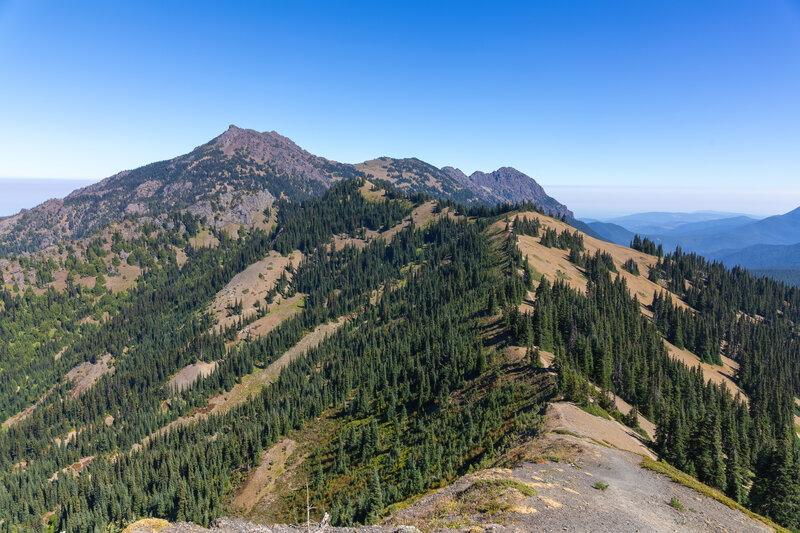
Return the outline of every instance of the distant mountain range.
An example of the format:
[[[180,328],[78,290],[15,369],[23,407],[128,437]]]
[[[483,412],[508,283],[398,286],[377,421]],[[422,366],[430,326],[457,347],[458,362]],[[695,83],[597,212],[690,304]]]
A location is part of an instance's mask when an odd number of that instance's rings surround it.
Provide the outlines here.
[[[442,199],[451,199],[466,205],[530,202],[559,217],[574,220],[573,213],[563,204],[548,195],[534,179],[510,167],[503,167],[491,173],[476,172],[468,176],[458,169],[451,167],[438,168],[415,158],[405,159],[381,158],[354,165],[341,163],[311,154],[289,139],[274,132],[260,132],[231,125],[227,131],[185,155],[119,173],[90,186],[73,192],[63,199],[50,200],[34,208],[0,220],[0,254],[36,250],[53,244],[63,237],[83,237],[107,223],[129,216],[157,216],[171,210],[183,209],[209,218],[221,202],[229,218],[215,221],[219,226],[229,222],[244,223],[253,211],[262,210],[276,198],[297,201],[321,195],[335,182],[348,177],[362,176],[387,181],[402,192],[423,193]],[[591,231],[579,222],[578,227]]]
[[[732,266],[739,265],[787,281],[796,282],[794,271],[800,272],[800,207],[788,213],[769,217],[761,220],[735,213],[643,213],[602,221],[589,221],[587,225],[606,239],[619,244],[629,244],[635,233],[646,236],[663,245],[665,250],[671,250],[678,246],[687,251],[692,251]]]
[[[679,230],[687,225],[700,224],[746,216],[741,214],[715,211],[701,211],[692,213],[672,212],[651,212],[637,213],[605,220],[602,222],[616,224],[636,233],[643,234],[662,234]],[[751,221],[756,219],[748,217]]]

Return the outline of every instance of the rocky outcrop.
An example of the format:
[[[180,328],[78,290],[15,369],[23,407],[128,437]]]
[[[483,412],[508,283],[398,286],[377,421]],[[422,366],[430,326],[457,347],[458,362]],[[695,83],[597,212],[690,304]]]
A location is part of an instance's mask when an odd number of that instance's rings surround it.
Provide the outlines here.
[[[261,216],[265,209],[272,205],[276,199],[267,190],[253,192],[231,193],[222,193],[214,202],[216,209],[211,200],[203,200],[187,208],[186,211],[193,215],[200,217],[206,225],[217,227],[223,227],[229,223],[243,225],[249,225],[256,221],[255,216]]]

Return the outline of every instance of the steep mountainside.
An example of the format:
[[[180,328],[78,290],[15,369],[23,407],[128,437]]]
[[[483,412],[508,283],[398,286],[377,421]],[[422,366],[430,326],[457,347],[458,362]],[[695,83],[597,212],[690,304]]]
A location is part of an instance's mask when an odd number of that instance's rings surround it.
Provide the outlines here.
[[[665,234],[690,224],[700,224],[713,223],[720,220],[728,220],[745,216],[740,214],[712,211],[701,211],[697,212],[642,212],[604,220],[606,222],[617,224],[635,233],[644,234]]]
[[[399,521],[431,528],[482,527],[490,522],[573,529],[585,518],[597,529],[634,530],[677,516],[684,504],[703,515],[682,518],[693,529],[759,530],[762,525],[747,518],[745,504],[787,525],[798,525],[787,498],[797,493],[793,401],[800,391],[800,361],[796,356],[800,293],[683,255],[658,257],[653,242],[637,240],[637,251],[595,239],[528,206],[466,207],[401,193],[387,185],[356,178],[339,180],[320,197],[299,202],[277,201],[261,219],[232,231],[173,212],[163,225],[115,226],[64,246],[64,256],[20,265],[53,282],[0,289],[0,409],[6,421],[0,435],[0,519],[11,528],[83,532],[118,528],[146,516],[206,525],[221,515],[238,516],[260,523],[301,523],[310,504],[314,521],[328,511],[333,526]],[[108,288],[126,265],[138,267],[136,282],[116,292]],[[657,470],[689,488],[678,488],[642,467]],[[675,468],[615,448],[668,460]]]
[[[708,216],[678,213],[651,213],[618,218],[618,222],[606,222],[592,221],[588,224],[602,236],[616,243],[628,245],[635,234],[646,236],[659,242],[667,249],[673,249],[696,238],[732,232],[741,227],[754,223],[756,219],[745,216],[736,216],[718,219],[693,221],[685,222],[685,218],[690,219]],[[658,214],[662,218],[655,218]],[[652,218],[645,216],[649,214]]]
[[[309,153],[287,138],[273,132],[258,132],[231,125],[225,133],[185,155],[119,173],[88,187],[75,191],[62,200],[55,199],[0,221],[0,256],[13,252],[33,251],[54,244],[64,237],[82,237],[107,224],[128,217],[155,217],[171,211],[186,209],[211,224],[248,224],[277,198],[297,201],[319,196],[337,180],[369,174],[391,183],[402,192],[427,194],[436,198],[449,199],[467,205],[491,205],[503,202],[530,202],[558,215],[571,218],[572,214],[566,207],[547,195],[534,180],[513,169],[503,168],[490,174],[476,173],[468,178],[454,169],[441,170],[416,159],[396,160],[385,158],[357,165],[342,164]]]
[[[773,267],[771,268],[754,268],[749,270],[756,276],[764,276],[795,286],[800,287],[800,267]]]
[[[632,242],[635,233],[617,224],[606,222],[593,221],[586,224],[598,234],[607,240],[614,243],[626,246]]]
[[[800,208],[788,213],[758,220],[743,216],[692,222],[682,222],[684,214],[656,213],[633,215],[619,219],[627,227],[605,222],[590,222],[589,226],[604,238],[619,244],[629,244],[633,238],[634,230],[660,244],[667,250],[674,250],[677,246],[686,251],[695,252],[714,260],[721,261],[730,267],[738,266],[754,270],[759,275],[764,275],[797,285],[797,272],[800,267]],[[670,222],[676,227],[668,229],[662,226],[652,226],[653,219],[661,224]],[[675,225],[674,219],[682,221]]]

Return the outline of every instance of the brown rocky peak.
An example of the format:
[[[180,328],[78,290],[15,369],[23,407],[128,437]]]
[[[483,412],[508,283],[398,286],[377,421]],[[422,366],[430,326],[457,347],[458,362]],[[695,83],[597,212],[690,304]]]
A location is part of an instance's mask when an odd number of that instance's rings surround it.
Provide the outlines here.
[[[222,149],[228,156],[238,150],[246,150],[252,158],[260,162],[268,161],[279,152],[288,151],[300,156],[309,157],[314,157],[287,138],[273,131],[267,132],[261,132],[251,129],[240,128],[231,124],[227,130],[215,140],[215,144]]]
[[[213,145],[221,149],[225,155],[230,156],[239,153],[259,163],[267,163],[291,173],[301,174],[319,181],[326,182],[328,178],[316,167],[325,163],[325,159],[314,155],[301,148],[290,139],[281,135],[274,131],[264,132],[241,128],[235,125],[230,125],[227,131],[212,141]]]

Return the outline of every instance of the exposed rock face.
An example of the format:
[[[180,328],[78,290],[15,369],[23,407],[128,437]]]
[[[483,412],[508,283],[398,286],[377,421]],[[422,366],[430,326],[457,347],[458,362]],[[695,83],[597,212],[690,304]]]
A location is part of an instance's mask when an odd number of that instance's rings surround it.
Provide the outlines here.
[[[485,197],[487,192],[469,178],[464,172],[457,168],[446,166],[440,170],[449,176],[455,181],[465,188],[469,190],[478,197]]]
[[[476,172],[469,176],[459,169],[447,166],[440,169],[415,158],[397,159],[383,157],[355,165],[357,169],[377,179],[389,182],[396,188],[405,192],[423,192],[437,198],[448,198],[468,205],[531,202],[560,217],[564,215],[571,219],[574,215],[565,206],[546,194],[543,188],[530,177],[510,167],[504,167],[491,173]]]
[[[217,227],[222,227],[229,223],[242,225],[251,224],[255,221],[255,217],[260,215],[267,207],[272,205],[275,199],[269,192],[263,190],[250,193],[223,193],[215,201],[220,210],[216,211],[210,200],[204,200],[188,207],[186,211],[203,219],[205,224]]]
[[[314,155],[304,150],[291,140],[273,131],[260,133],[251,129],[243,129],[232,124],[227,131],[212,141],[213,145],[220,148],[224,154],[229,156],[242,153],[259,163],[269,163],[275,167],[284,169],[289,173],[318,181],[325,184],[329,182],[330,176],[319,168],[327,164],[328,160]]]

